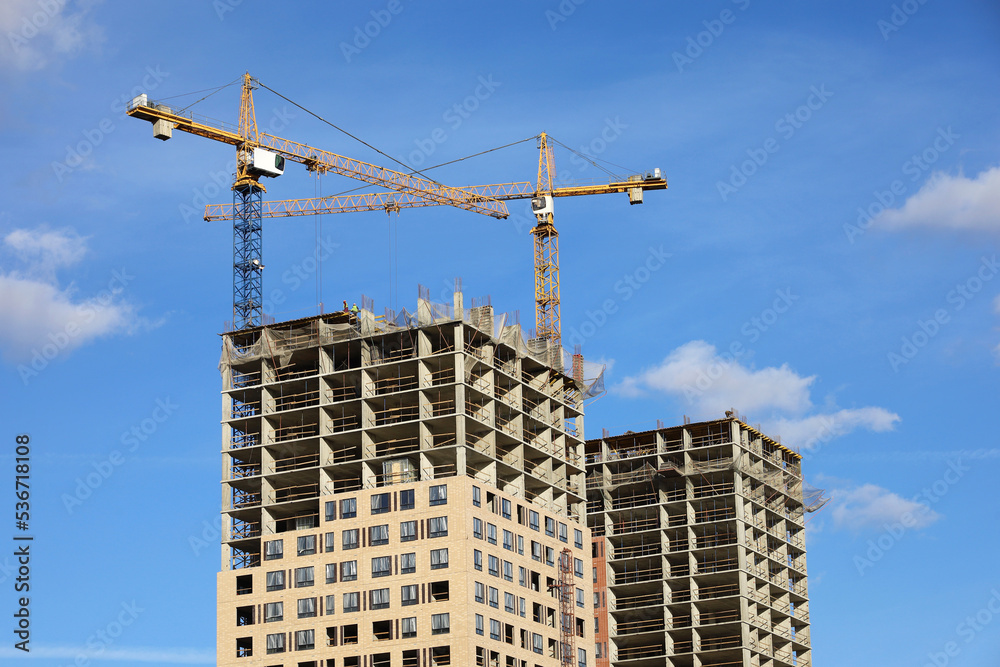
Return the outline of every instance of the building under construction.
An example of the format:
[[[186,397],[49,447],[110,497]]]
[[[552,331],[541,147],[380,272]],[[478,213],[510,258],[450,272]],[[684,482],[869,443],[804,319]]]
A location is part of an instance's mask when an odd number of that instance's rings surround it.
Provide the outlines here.
[[[598,628],[597,665],[620,667],[682,666],[687,667],[807,667],[811,664],[804,514],[817,506],[804,503],[800,456],[729,413],[725,419],[614,436],[586,442],[588,524],[594,537],[595,618]]]
[[[585,520],[582,378],[564,375],[561,353],[544,340],[524,340],[520,326],[495,315],[490,305],[465,310],[460,290],[449,305],[433,304],[424,290],[415,311],[376,317],[369,308],[244,329],[223,335],[222,507],[225,528],[218,586],[217,664],[313,667],[436,667],[449,664],[488,667],[593,666],[594,630],[589,620],[593,586],[590,574],[591,535]]]
[[[152,123],[154,138],[168,141],[176,130],[236,147],[233,205],[206,206],[205,220],[233,220],[233,331],[223,337],[222,509],[225,528],[218,588],[218,664],[314,667],[542,666],[585,667],[591,664],[767,667],[810,664],[800,457],[735,418],[583,442],[583,399],[596,388],[586,383],[582,356],[565,357],[562,349],[558,238],[553,215],[554,198],[618,193],[641,205],[644,192],[667,189],[661,170],[612,176],[604,184],[556,185],[551,138],[540,133],[537,180],[457,188],[258,131],[252,91],[266,86],[246,72],[242,78],[238,126],[231,127],[138,95],[128,104],[127,115]],[[449,305],[434,304],[423,290],[416,312],[375,316],[371,307],[275,324],[263,314],[262,222],[264,218],[447,205],[499,219],[509,216],[505,201],[530,200],[533,216],[536,336],[526,341],[518,324],[496,317],[489,305],[465,309],[460,288]],[[315,174],[339,174],[386,191],[264,203],[260,179],[283,176],[287,160]],[[592,576],[587,576],[588,521],[594,532]],[[586,611],[596,583],[597,636]]]

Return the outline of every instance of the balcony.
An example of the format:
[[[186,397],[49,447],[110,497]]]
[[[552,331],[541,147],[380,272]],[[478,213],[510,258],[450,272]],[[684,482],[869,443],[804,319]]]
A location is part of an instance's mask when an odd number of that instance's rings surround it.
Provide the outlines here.
[[[303,438],[317,436],[319,433],[319,427],[317,423],[311,424],[300,424],[275,428],[271,435],[271,442],[281,442]]]
[[[614,584],[618,585],[638,583],[663,579],[663,574],[661,568],[647,568],[643,569],[616,573],[614,579]]]

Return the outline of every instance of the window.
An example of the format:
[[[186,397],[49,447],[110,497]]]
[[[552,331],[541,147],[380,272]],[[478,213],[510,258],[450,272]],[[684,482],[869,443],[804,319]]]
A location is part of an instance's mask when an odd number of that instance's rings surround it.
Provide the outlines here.
[[[314,566],[295,568],[295,588],[306,587],[314,586]]]
[[[433,635],[442,634],[446,634],[450,632],[450,613],[443,613],[441,614],[432,614],[431,619],[432,633]]]
[[[316,554],[316,535],[307,535],[305,536],[301,536],[297,538],[297,556]]]
[[[355,549],[359,547],[359,529],[350,529],[342,532],[342,548],[345,550]]]
[[[494,619],[490,619],[490,638],[498,641],[500,640],[501,632],[501,625],[500,621]]]
[[[546,559],[546,564],[550,566],[554,566],[555,560],[555,552],[554,548],[550,547],[545,547]]]
[[[586,650],[582,648],[578,648],[578,667],[587,667],[587,659]]]
[[[522,618],[526,616],[526,601],[524,597],[519,597],[519,614]]]
[[[583,534],[582,530],[578,529],[574,529],[574,543],[576,547],[582,549],[583,545]]]
[[[472,486],[472,504],[476,507],[481,507],[481,489],[476,486]]]
[[[340,508],[341,518],[345,519],[350,518],[355,518],[357,515],[357,505],[356,498],[348,498],[340,500]]]
[[[514,551],[514,537],[512,532],[507,530],[503,530],[503,548],[510,551]]]
[[[429,502],[430,506],[444,505],[447,504],[447,485],[437,485],[429,487]]]
[[[489,567],[488,565],[489,575],[499,577],[499,561],[498,557],[489,554],[488,559]]]
[[[483,523],[481,519],[477,518],[473,518],[473,536],[478,539],[483,539]]]
[[[316,598],[309,598],[299,599],[297,602],[297,614],[298,618],[309,618],[317,616],[316,605]]]
[[[516,597],[511,593],[505,592],[504,596],[505,598],[505,611],[511,613],[516,613]]]
[[[335,539],[336,533],[332,531],[325,533],[325,546],[324,548],[326,552],[331,552],[335,550]]]
[[[311,629],[305,630],[296,631],[295,636],[295,646],[296,650],[313,650],[315,646],[315,631]]]
[[[484,617],[479,614],[475,614],[475,630],[476,634],[480,635],[484,635]]]
[[[373,610],[388,608],[390,603],[390,596],[388,588],[372,589],[369,595],[369,607]]]
[[[517,535],[517,551],[519,555],[524,555],[524,540],[523,536]]]
[[[329,563],[325,565],[325,581],[327,584],[332,583],[336,583],[337,579],[337,563]]]
[[[475,601],[479,603],[485,603],[485,586],[480,582],[475,582]]]
[[[450,598],[450,582],[447,580],[444,581],[430,582],[427,589],[428,596],[428,600],[432,602],[437,602],[448,601]]]
[[[265,541],[264,545],[265,547],[265,560],[274,560],[283,558],[283,540],[275,540],[271,541]]]
[[[491,607],[498,608],[499,604],[498,600],[499,598],[498,594],[499,592],[497,588],[493,587],[488,587],[489,600],[489,604]]]
[[[378,546],[387,545],[389,542],[389,533],[388,524],[381,524],[383,525],[369,526],[369,546]]]
[[[507,581],[513,581],[513,564],[509,561],[504,560],[503,563],[503,578]]]
[[[265,603],[265,614],[264,623],[275,622],[283,620],[283,602]]]
[[[335,613],[335,595],[327,595],[325,599],[325,615],[331,615]]]
[[[537,511],[529,510],[529,526],[532,530],[539,531],[539,515]]]
[[[527,572],[526,568],[519,566],[519,585],[523,587],[527,587]]]
[[[285,651],[285,633],[276,633],[266,635],[266,650],[267,654],[281,653]]]
[[[428,532],[430,538],[442,537],[448,535],[447,516],[442,517],[436,517],[428,519]]]
[[[531,550],[531,555],[532,559],[540,562],[542,559],[542,545],[536,541],[532,540],[530,544]]]
[[[409,617],[401,619],[401,638],[411,638],[416,637],[417,633],[416,621],[416,617]]]
[[[576,605],[581,608],[584,607],[584,590],[580,588],[576,588]]]
[[[357,580],[357,560],[352,560],[350,561],[345,561],[341,563],[341,581],[346,582]]]
[[[497,527],[493,524],[487,522],[487,540],[490,544],[495,545],[497,544]]]
[[[381,493],[371,496],[370,500],[371,504],[371,514],[374,515],[389,512],[391,508],[390,501],[390,493]]]
[[[415,491],[412,489],[400,491],[400,510],[412,510],[415,506]]]
[[[568,526],[564,523],[559,523],[558,529],[559,539],[561,542],[566,543],[568,542]]]
[[[345,613],[360,611],[360,598],[358,592],[352,592],[350,593],[344,593],[343,598],[343,604],[342,611]]]
[[[405,574],[414,573],[416,569],[416,553],[405,553],[401,555],[400,566],[400,570],[401,574]]]
[[[543,653],[543,636],[537,633],[532,633],[532,649],[535,653],[539,654]]]
[[[448,567],[449,563],[449,556],[447,548],[431,550],[430,555],[431,569],[443,569]]]
[[[475,569],[481,571],[483,567],[482,560],[482,552],[478,549],[474,551],[474,565]]]
[[[285,573],[283,570],[266,572],[266,590],[269,591],[283,590],[285,587],[285,578],[284,580]]]
[[[324,505],[325,513],[325,521],[332,521],[336,519],[336,501],[326,501]]]
[[[555,537],[556,523],[554,518],[549,517],[545,517],[545,534],[551,537]]]
[[[371,559],[371,570],[373,578],[382,577],[391,575],[391,556],[385,556],[381,557],[376,557]]]
[[[574,568],[575,576],[582,578],[583,576],[583,561],[580,559],[574,559]]]
[[[414,605],[418,603],[418,586],[415,584],[411,585],[401,586],[401,604],[404,606]]]
[[[392,509],[391,500],[388,493],[377,493],[371,498],[372,506],[372,514],[384,514]]]
[[[501,499],[501,516],[506,519],[511,520],[511,501],[507,499]]]

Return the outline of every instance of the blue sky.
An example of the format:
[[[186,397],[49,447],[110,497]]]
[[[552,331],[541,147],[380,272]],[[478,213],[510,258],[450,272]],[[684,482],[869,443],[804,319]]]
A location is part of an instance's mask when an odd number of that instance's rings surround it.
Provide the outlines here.
[[[272,3],[232,0],[149,3],[7,0],[0,8],[0,140],[8,167],[0,186],[0,337],[4,430],[1,463],[12,481],[15,434],[32,437],[32,654],[38,665],[150,663],[212,664],[214,656],[214,580],[218,565],[219,335],[231,312],[231,229],[199,218],[202,204],[230,202],[231,148],[179,132],[166,144],[153,140],[149,125],[123,116],[124,103],[139,91],[182,107],[249,71],[266,85],[413,167],[424,168],[547,132],[563,144],[634,172],[661,167],[671,187],[630,208],[623,195],[557,200],[555,219],[561,235],[564,340],[607,366],[608,394],[587,407],[588,436],[718,416],[731,406],[805,454],[805,477],[833,499],[808,525],[813,654],[817,664],[994,665],[1000,652],[996,474],[1000,452],[994,421],[1000,356],[1000,222],[1000,6],[988,1],[611,3],[578,0],[492,3]],[[532,259],[526,203],[513,203],[507,222],[447,208],[265,222],[265,291],[279,320],[303,316],[369,295],[377,307],[414,307],[419,282],[436,296],[461,275],[467,297],[491,295],[493,305],[532,322]],[[280,136],[389,166],[388,160],[263,89],[255,97],[258,123]],[[430,172],[450,185],[532,180],[538,157],[532,141]],[[268,184],[268,200],[344,192],[359,184],[330,176],[318,181],[296,165]],[[239,89],[231,86],[193,107],[205,116],[236,123]],[[600,182],[605,173],[556,149],[559,182]],[[0,557],[0,605],[6,618],[15,606],[11,556]],[[318,240],[330,251],[320,270],[310,268]],[[23,659],[6,633],[0,657]]]

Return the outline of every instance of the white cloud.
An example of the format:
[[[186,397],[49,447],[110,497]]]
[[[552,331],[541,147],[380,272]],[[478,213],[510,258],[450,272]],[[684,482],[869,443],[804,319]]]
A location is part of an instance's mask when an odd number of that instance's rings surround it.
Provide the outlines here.
[[[25,264],[24,271],[0,271],[0,311],[5,314],[0,320],[0,350],[7,361],[26,363],[41,358],[43,367],[51,360],[87,343],[98,337],[123,331],[130,332],[143,323],[135,317],[134,308],[119,297],[130,277],[123,273],[113,272],[106,289],[88,298],[77,298],[72,287],[61,289],[55,276],[56,269],[71,265],[81,260],[86,252],[86,241],[70,230],[50,231],[45,229],[20,230],[7,234],[3,240],[5,247]]]
[[[614,393],[627,397],[639,397],[651,392],[664,393],[684,400],[693,417],[700,419],[720,418],[727,409],[736,408],[740,413],[764,414],[765,433],[780,438],[785,445],[815,450],[822,444],[859,429],[877,432],[892,431],[900,416],[880,407],[841,409],[831,406],[816,414],[806,414],[813,409],[810,390],[817,376],[801,376],[787,365],[757,369],[743,365],[736,359],[720,355],[714,345],[697,339],[672,350],[662,363],[635,376],[627,377],[613,388]]]
[[[836,412],[819,414],[797,419],[779,417],[766,422],[765,431],[772,436],[781,438],[784,445],[815,451],[825,443],[861,428],[876,432],[892,431],[900,420],[900,416],[880,407],[867,407],[854,409],[842,409]]]
[[[97,2],[93,0],[73,3],[73,12],[65,0],[3,0],[0,4],[0,32],[4,36],[0,41],[0,65],[24,71],[38,71],[61,59],[75,56],[86,49],[98,46],[104,39],[103,30],[88,16]]]
[[[0,276],[0,310],[6,315],[0,322],[0,345],[6,358],[13,361],[28,361],[46,345],[55,345],[60,354],[68,352],[100,336],[130,328],[134,320],[132,307],[122,302],[115,303],[113,294],[76,302],[69,290],[61,290],[55,285],[12,274]]]
[[[887,524],[901,524],[907,527],[924,528],[942,517],[926,505],[900,496],[874,484],[866,484],[859,487],[832,491],[833,504],[832,517],[837,526],[854,530],[861,530],[867,528],[881,528]]]
[[[672,351],[662,363],[635,376],[626,378],[615,390],[628,397],[639,396],[650,390],[657,391],[685,398],[697,417],[717,416],[732,407],[748,412],[776,409],[798,413],[810,408],[809,389],[816,376],[801,377],[786,365],[755,370],[742,365],[738,361],[720,356],[714,346],[704,341],[696,340],[685,344]]]
[[[1000,167],[994,167],[970,179],[961,175],[951,176],[938,172],[933,174],[924,186],[898,209],[889,209],[876,216],[873,222],[891,229],[922,227],[973,230],[1000,230]]]
[[[3,238],[3,243],[23,261],[31,264],[32,268],[50,274],[57,268],[69,266],[80,261],[86,253],[86,239],[79,236],[72,230],[67,229],[51,231],[43,227],[34,230],[16,229]]]

